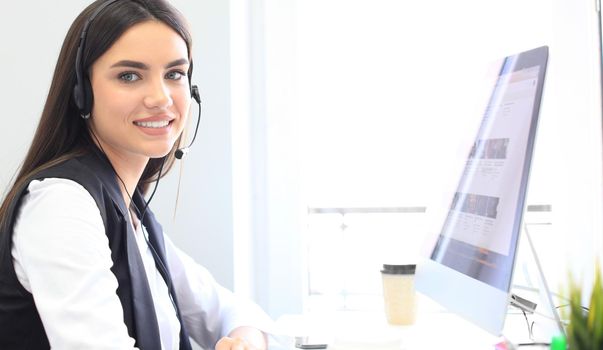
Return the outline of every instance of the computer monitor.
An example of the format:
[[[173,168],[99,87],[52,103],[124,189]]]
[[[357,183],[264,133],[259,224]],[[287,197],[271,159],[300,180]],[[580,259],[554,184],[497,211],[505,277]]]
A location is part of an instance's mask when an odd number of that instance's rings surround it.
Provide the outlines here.
[[[503,61],[473,146],[468,155],[464,170],[431,254],[417,268],[416,289],[445,307],[493,334],[499,335],[503,328],[509,301],[510,289],[524,209],[527,188],[549,48],[545,46],[507,57]]]

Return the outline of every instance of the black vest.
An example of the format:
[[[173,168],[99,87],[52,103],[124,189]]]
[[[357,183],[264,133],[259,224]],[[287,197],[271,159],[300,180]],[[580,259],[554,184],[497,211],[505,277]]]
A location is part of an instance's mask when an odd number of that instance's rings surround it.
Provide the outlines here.
[[[139,252],[130,220],[113,168],[105,156],[101,154],[92,153],[84,156],[72,159],[41,172],[31,179],[60,178],[72,180],[83,186],[94,199],[100,211],[109,242],[113,264],[111,270],[118,280],[117,294],[121,302],[123,310],[123,319],[129,334],[136,342],[136,347],[142,350],[161,350],[160,335],[152,298],[141,256]],[[0,350],[17,349],[50,349],[49,343],[32,296],[19,282],[15,272],[11,253],[13,228],[21,201],[30,181],[27,181],[17,197],[10,205],[8,212],[8,224],[0,229]],[[157,266],[167,266],[162,229],[151,211],[147,209],[143,223],[148,233],[151,246],[157,253],[155,257]],[[190,350],[191,346],[187,333],[181,320],[180,346],[180,350]],[[144,208],[144,198],[138,190],[132,198],[137,208]],[[159,269],[168,285],[173,286],[168,272]],[[175,293],[171,292],[176,306],[179,320],[181,318]]]

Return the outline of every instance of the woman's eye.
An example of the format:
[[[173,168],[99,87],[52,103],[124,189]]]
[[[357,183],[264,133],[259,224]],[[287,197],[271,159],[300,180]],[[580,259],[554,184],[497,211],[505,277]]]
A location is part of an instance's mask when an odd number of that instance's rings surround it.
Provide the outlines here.
[[[179,71],[173,71],[166,74],[166,78],[172,80],[179,80],[186,75],[183,72]]]
[[[120,74],[119,79],[125,82],[133,82],[139,80],[140,80],[140,78],[136,73],[128,72],[126,73],[124,73]]]

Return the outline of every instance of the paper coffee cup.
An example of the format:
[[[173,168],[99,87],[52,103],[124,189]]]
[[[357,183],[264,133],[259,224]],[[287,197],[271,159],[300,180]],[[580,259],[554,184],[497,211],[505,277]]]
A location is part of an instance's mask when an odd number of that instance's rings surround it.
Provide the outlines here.
[[[383,291],[386,317],[388,322],[393,325],[409,325],[414,323],[416,315],[416,300],[414,280],[416,265],[412,264],[408,265],[390,265],[384,264],[382,269]]]

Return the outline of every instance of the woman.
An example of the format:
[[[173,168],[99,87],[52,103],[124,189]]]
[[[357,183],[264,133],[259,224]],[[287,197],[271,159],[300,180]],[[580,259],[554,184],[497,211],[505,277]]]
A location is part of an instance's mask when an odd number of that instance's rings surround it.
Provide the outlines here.
[[[0,349],[186,349],[190,349],[189,336],[205,348],[226,349],[263,349],[267,347],[266,334],[271,321],[256,305],[237,300],[233,294],[216,284],[210,274],[174,246],[156,221],[143,196],[172,165],[195,92],[190,85],[192,69],[191,38],[181,15],[163,0],[97,0],[82,12],[71,26],[62,48],[42,116],[31,146],[13,185],[0,208]]]

